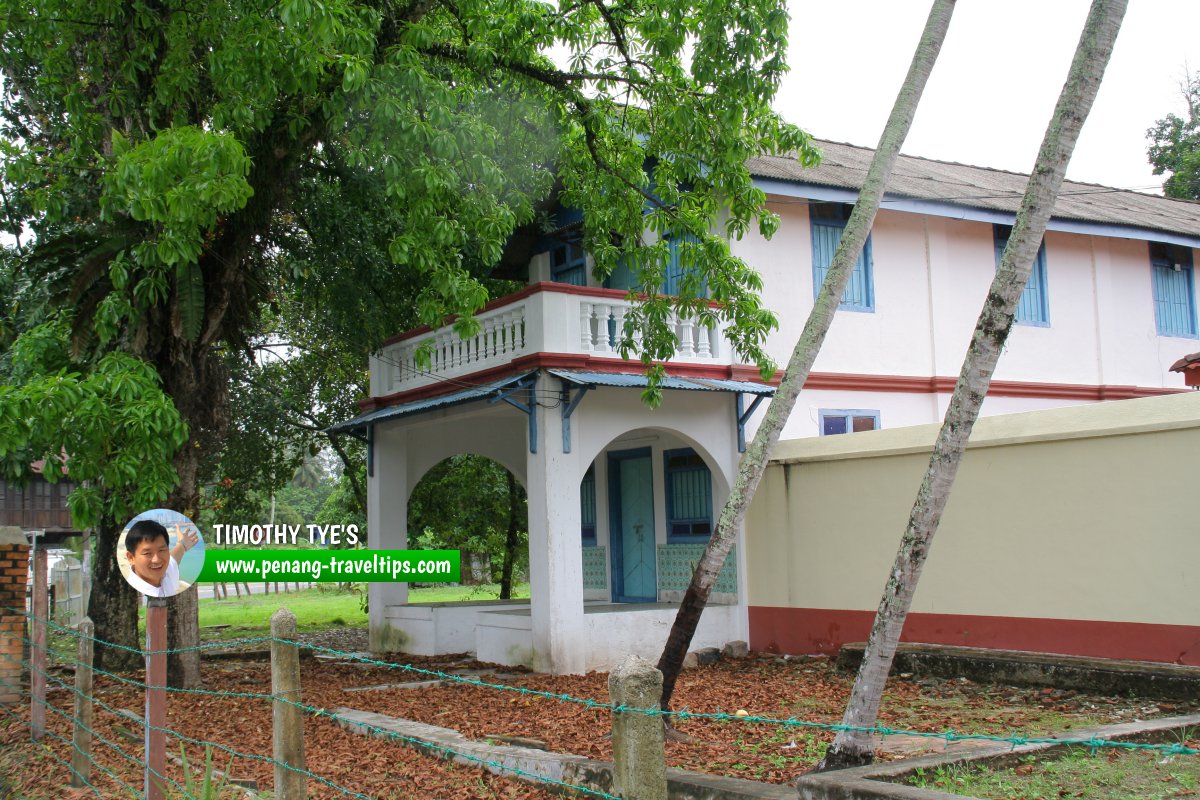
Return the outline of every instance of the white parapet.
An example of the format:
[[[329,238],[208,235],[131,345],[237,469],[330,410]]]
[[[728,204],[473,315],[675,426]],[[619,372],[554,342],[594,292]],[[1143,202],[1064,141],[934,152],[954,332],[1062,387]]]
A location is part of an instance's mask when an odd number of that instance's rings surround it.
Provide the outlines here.
[[[552,353],[621,360],[620,344],[625,338],[627,319],[634,305],[623,292],[542,282],[516,294],[492,302],[476,315],[478,329],[472,336],[460,337],[451,324],[434,330],[420,329],[402,335],[371,357],[371,394],[377,396],[392,394],[491,369],[535,353]],[[732,364],[732,354],[719,329],[693,317],[685,317],[672,313],[667,321],[677,337],[675,362],[696,364]],[[640,346],[641,336],[634,332],[635,349]]]

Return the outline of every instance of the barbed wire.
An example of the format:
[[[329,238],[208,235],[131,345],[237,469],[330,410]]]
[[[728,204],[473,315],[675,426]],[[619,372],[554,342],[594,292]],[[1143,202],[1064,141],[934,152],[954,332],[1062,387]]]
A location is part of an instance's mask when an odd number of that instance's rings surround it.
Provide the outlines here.
[[[1040,744],[1048,744],[1085,747],[1093,751],[1099,748],[1153,751],[1169,755],[1200,755],[1200,749],[1188,747],[1179,742],[1168,744],[1117,741],[1095,737],[1081,738],[960,733],[952,730],[938,732],[922,731],[878,725],[859,726],[759,715],[740,715],[721,712],[698,712],[657,708],[637,708],[565,694],[482,680],[407,664],[401,664],[293,640],[267,636],[257,637],[252,641],[269,641],[331,655],[369,665],[398,670],[453,683],[507,692],[578,705],[592,710],[619,713],[636,713],[673,719],[760,724],[838,732],[877,734],[884,737],[900,735],[942,740],[948,743],[963,741],[980,741],[1009,744],[1013,747]],[[220,693],[207,690],[152,687],[181,692],[266,699],[274,696],[251,693]],[[70,633],[70,629],[54,626]],[[140,682],[130,682],[145,687]],[[155,652],[178,652],[177,650]]]
[[[427,750],[432,750],[450,758],[457,758],[554,787],[582,793],[605,800],[620,800],[620,798],[602,791],[555,779],[449,747],[406,735],[293,700],[268,694],[231,692],[153,686],[123,677],[107,671],[93,668],[93,672],[115,678],[123,683],[148,689],[162,689],[175,692],[213,696],[249,698],[286,704],[311,715],[349,724],[385,738],[397,740]],[[340,786],[319,775],[266,756],[240,752],[220,743],[192,738],[172,729],[155,726],[143,721],[142,725],[147,729],[161,731],[182,741],[197,745],[211,746],[236,757],[281,765],[290,770],[315,779],[350,796],[364,800],[373,800],[369,797]],[[59,687],[89,699],[111,713],[127,718],[121,711],[94,697],[84,694],[74,686],[42,670],[37,671]],[[33,670],[36,666],[22,659],[21,664]],[[50,705],[45,704],[60,714],[69,716]],[[291,643],[286,640],[276,640],[282,643]],[[62,651],[53,651],[57,657]]]

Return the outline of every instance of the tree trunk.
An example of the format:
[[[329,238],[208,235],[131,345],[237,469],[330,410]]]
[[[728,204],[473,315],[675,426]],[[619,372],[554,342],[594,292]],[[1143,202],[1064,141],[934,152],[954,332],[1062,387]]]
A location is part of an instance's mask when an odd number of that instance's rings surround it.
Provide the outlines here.
[[[181,592],[168,600],[168,616],[167,647],[173,651],[168,655],[167,682],[171,688],[201,688],[200,660],[199,639],[198,606],[198,585],[194,584],[185,591]],[[199,438],[193,436],[176,455],[175,464],[181,480],[169,502],[169,506],[193,520],[197,515],[199,493],[198,480],[200,454]]]
[[[92,584],[92,596],[89,600],[89,614],[94,624],[94,635],[98,641],[94,649],[93,663],[96,668],[111,671],[135,670],[143,667],[142,657],[129,650],[105,646],[99,641],[108,642],[128,648],[140,649],[141,644],[138,640],[138,610],[142,595],[124,579],[119,569],[118,558],[124,558],[117,548],[120,531],[110,518],[103,518],[95,531],[94,578]]]
[[[683,599],[657,667],[664,675],[661,708],[667,709],[687,651],[712,588],[740,529],[755,491],[766,468],[768,456],[792,410],[829,329],[854,266],[868,236],[893,167],[910,126],[925,85],[946,34],[954,7],[954,0],[935,0],[910,68],[883,133],[862,188],[803,331],[794,348],[780,386],[739,465],[735,482]]]
[[[512,472],[507,472],[509,507],[509,520],[505,543],[499,599],[512,599],[512,582],[518,539],[519,505],[518,484]]]
[[[195,585],[168,600],[168,648],[174,651],[183,648],[188,648],[183,652],[172,652],[168,657],[168,686],[176,688],[199,688],[202,684],[200,673],[200,652],[195,649],[199,643],[198,604],[198,585]]]
[[[869,729],[875,725],[884,686],[921,572],[969,438],[1038,251],[1076,141],[1097,92],[1125,11],[1127,0],[1094,0],[1067,79],[1047,131],[999,268],[981,312],[960,375],[884,591],[842,724]],[[870,734],[860,730],[840,732],[818,770],[833,769],[870,763],[874,754]]]

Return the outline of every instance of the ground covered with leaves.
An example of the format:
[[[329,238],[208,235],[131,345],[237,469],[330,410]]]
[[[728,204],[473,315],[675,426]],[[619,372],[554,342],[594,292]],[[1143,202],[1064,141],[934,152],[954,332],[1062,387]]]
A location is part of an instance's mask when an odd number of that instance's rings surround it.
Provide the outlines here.
[[[418,658],[392,655],[385,661],[513,688],[507,690],[452,681],[418,687],[398,686],[435,677],[423,672],[326,655],[302,660],[303,703],[327,713],[305,716],[306,754],[311,797],[428,798],[550,798],[551,792],[512,778],[494,776],[477,767],[447,764],[395,742],[371,739],[347,731],[327,715],[339,708],[360,709],[455,729],[474,739],[522,736],[555,751],[611,760],[610,717],[608,711],[523,690],[608,702],[607,674],[550,677],[480,664],[466,657]],[[1150,699],[1105,697],[1053,689],[988,686],[961,680],[916,679],[897,675],[889,682],[879,724],[896,729],[1002,735],[1042,735],[1103,724],[1194,712],[1198,704],[1157,702]],[[182,745],[191,764],[204,763],[204,742],[215,743],[215,763],[238,778],[254,780],[265,789],[272,785],[270,700],[270,672],[267,660],[204,660],[204,693],[169,693],[167,727],[188,738],[169,742],[168,751],[178,755]],[[853,677],[836,670],[828,660],[754,655],[687,670],[678,683],[675,706],[693,712],[838,723]],[[676,767],[776,783],[791,780],[815,764],[834,734],[818,728],[739,720],[677,720],[681,740],[667,742],[667,763]],[[51,734],[37,747],[28,743],[27,708],[0,714],[0,773],[15,796],[32,798],[73,797],[63,789],[70,776],[62,762],[70,759],[70,716],[74,696],[67,664],[52,670],[48,727]],[[94,782],[104,797],[129,795],[119,784],[141,785],[141,728],[113,710],[142,711],[142,687],[100,674],[96,680],[96,730]],[[881,742],[880,756],[894,758],[946,747],[941,740],[893,736]],[[183,767],[172,763],[168,774],[183,785]],[[336,650],[336,638],[323,637],[322,644]],[[233,758],[223,747],[246,755]],[[82,788],[77,797],[96,796]],[[135,683],[139,674],[120,676]]]

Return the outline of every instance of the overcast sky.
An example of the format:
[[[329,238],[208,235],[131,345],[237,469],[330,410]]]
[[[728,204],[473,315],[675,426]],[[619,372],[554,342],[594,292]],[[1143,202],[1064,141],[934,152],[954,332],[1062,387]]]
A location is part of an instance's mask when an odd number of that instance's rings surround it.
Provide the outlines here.
[[[1061,90],[1089,7],[1089,0],[958,0],[947,38],[926,89],[903,153],[1027,173],[1031,168],[1054,105]],[[775,105],[784,116],[816,137],[874,147],[909,64],[931,3],[927,0],[789,0],[792,19],[788,59],[791,67]],[[1146,156],[1146,130],[1170,111],[1182,115],[1185,109],[1179,87],[1186,69],[1200,70],[1200,0],[1132,0],[1095,104],[1083,130],[1067,174],[1069,179],[1157,192],[1163,179],[1152,175]]]

